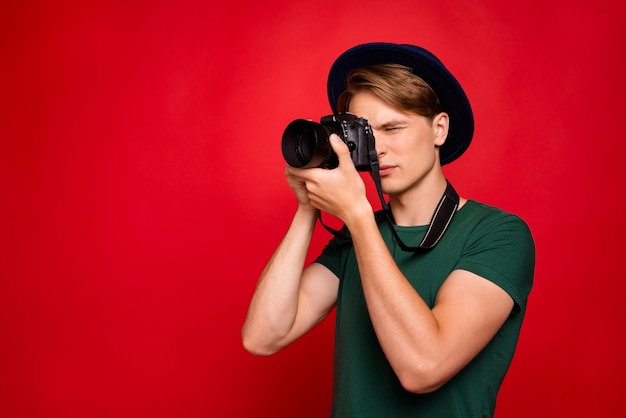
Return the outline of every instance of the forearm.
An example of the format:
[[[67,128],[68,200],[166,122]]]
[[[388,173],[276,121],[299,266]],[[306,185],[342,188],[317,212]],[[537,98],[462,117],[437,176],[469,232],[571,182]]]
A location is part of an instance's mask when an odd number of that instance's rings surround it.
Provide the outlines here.
[[[398,268],[379,232],[374,217],[361,215],[348,226],[352,236],[364,293],[372,323],[382,348],[395,372],[406,387],[419,383],[420,376],[430,379],[432,375],[431,369],[438,360],[441,338],[439,326],[434,314]],[[427,387],[431,384],[423,380],[421,384]],[[415,391],[421,390],[416,387]]]
[[[471,361],[491,340],[509,316],[513,307],[513,300],[510,295],[496,284],[471,272],[463,270],[453,270],[439,288],[432,310],[425,302],[398,268],[383,240],[373,219],[367,217],[351,223],[349,227],[352,236],[361,278],[362,286],[371,320],[382,349],[404,388],[411,392],[422,393],[433,391],[443,385]]]
[[[317,211],[309,207],[300,206],[295,214],[289,229],[262,273],[259,280],[250,304],[249,311],[242,330],[243,345],[250,351],[259,354],[269,354],[275,351],[285,344],[283,341],[289,333],[293,326],[297,315],[301,280],[305,261],[317,217]]]

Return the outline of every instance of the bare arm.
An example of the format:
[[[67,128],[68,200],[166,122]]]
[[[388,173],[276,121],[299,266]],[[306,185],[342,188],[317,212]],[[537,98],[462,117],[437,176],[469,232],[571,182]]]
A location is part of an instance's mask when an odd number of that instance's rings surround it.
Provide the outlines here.
[[[452,272],[440,289],[432,311],[398,268],[387,248],[378,230],[371,207],[364,196],[354,167],[350,165],[349,154],[344,143],[333,141],[333,146],[340,159],[340,166],[331,172],[306,173],[309,196],[315,206],[342,219],[350,231],[354,245],[363,288],[371,320],[380,343],[391,365],[405,389],[418,393],[433,391],[449,380],[474,358],[490,341],[509,315],[513,306],[513,299],[498,286],[470,272],[459,270]]]
[[[389,361],[405,389],[418,393],[433,391],[441,386],[455,375],[477,355],[493,337],[511,312],[513,301],[505,291],[487,280],[467,271],[454,270],[444,283],[438,293],[434,308],[431,310],[398,269],[373,223],[368,220],[358,220],[353,223],[351,229],[365,296],[368,308],[376,334]]]
[[[289,229],[262,273],[254,293],[242,331],[243,346],[250,352],[259,355],[268,355],[280,350],[307,332],[322,320],[335,305],[339,279],[324,266],[314,263],[303,270],[306,256],[316,220],[317,211],[307,204],[300,204]]]

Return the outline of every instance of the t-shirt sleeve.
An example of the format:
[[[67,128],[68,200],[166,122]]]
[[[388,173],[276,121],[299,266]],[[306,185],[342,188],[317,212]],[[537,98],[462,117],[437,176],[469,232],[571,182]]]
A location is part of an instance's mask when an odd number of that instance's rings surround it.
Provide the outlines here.
[[[515,310],[519,312],[525,310],[527,299],[533,283],[535,260],[535,246],[530,230],[525,222],[517,216],[501,212],[497,212],[485,218],[477,226],[467,243],[460,259],[455,268],[470,271],[498,285],[512,297],[515,303]]]
[[[351,241],[347,236],[347,230],[345,227],[341,232],[342,235],[336,236],[329,241],[324,248],[319,256],[314,261],[325,266],[339,278],[341,278],[342,264],[342,258],[345,257],[345,252],[347,248],[351,247]]]

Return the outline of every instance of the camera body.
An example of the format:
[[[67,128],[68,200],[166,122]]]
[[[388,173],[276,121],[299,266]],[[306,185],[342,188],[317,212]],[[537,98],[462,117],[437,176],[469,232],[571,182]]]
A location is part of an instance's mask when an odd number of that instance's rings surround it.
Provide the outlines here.
[[[285,129],[282,139],[282,149],[283,157],[290,166],[301,168],[312,168],[316,167],[332,169],[338,167],[338,159],[329,142],[329,136],[334,133],[338,135],[344,143],[346,143],[350,151],[352,161],[358,171],[372,171],[370,160],[370,151],[375,151],[375,142],[372,129],[366,120],[349,113],[341,113],[322,117],[319,124],[310,120],[298,119],[291,122]]]

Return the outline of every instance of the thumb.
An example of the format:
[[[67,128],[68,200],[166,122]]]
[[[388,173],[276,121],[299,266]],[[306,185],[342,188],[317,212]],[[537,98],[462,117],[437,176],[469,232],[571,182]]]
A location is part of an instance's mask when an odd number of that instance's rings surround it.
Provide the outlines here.
[[[336,134],[331,134],[329,140],[332,148],[337,155],[340,165],[344,163],[343,161],[351,162],[350,150],[349,149],[345,142],[342,141],[340,137]]]

